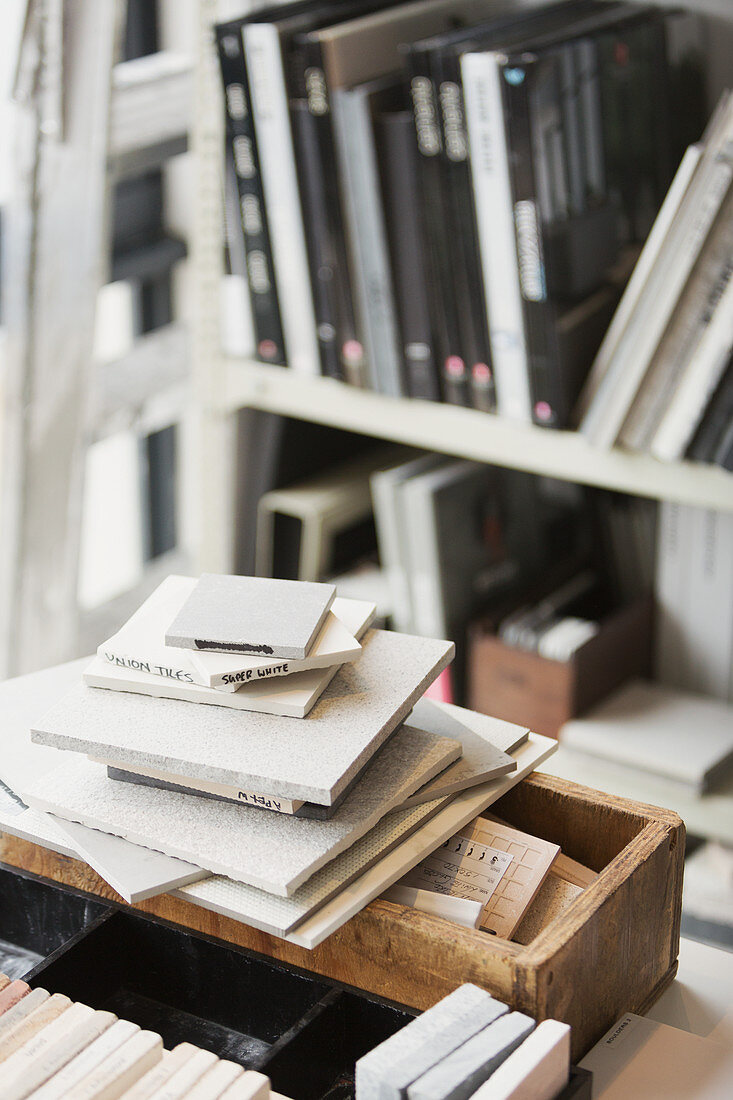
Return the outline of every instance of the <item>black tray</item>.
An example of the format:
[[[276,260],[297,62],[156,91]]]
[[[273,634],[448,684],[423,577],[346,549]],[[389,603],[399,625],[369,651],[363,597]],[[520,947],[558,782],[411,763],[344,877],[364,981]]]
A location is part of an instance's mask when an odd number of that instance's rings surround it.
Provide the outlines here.
[[[0,971],[13,979],[24,978],[33,973],[46,958],[83,934],[99,918],[110,911],[109,906],[80,893],[72,892],[9,869],[0,863]]]
[[[167,1050],[185,1041],[269,1075],[274,1090],[296,1100],[350,1100],[354,1095],[354,1062],[415,1017],[414,1011],[241,948],[134,912],[116,904],[89,900],[84,894],[0,867],[0,935],[19,951],[32,951],[36,963],[23,975],[30,984],[115,1013],[161,1035]],[[590,1085],[583,1071],[573,1069],[570,1084],[558,1100],[590,1100]]]

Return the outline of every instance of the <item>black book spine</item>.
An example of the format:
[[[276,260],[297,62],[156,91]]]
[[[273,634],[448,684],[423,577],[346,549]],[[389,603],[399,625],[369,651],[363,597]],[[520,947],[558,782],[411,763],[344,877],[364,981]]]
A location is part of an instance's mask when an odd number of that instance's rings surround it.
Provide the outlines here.
[[[513,217],[527,352],[533,421],[538,425],[555,428],[565,427],[569,415],[557,340],[555,308],[548,296],[540,207],[536,183],[530,109],[531,85],[536,74],[538,61],[535,55],[529,58],[507,59],[501,63],[501,77],[512,188]]]
[[[489,331],[474,206],[459,54],[438,49],[432,53],[431,62],[440,111],[442,146],[441,160],[444,203],[450,226],[451,267],[456,296],[456,306],[463,356],[466,366],[466,391],[462,403],[493,412],[496,406],[489,340]]]
[[[418,156],[412,112],[405,110],[385,113],[379,120],[378,129],[383,155],[385,202],[402,350],[403,370],[408,396],[430,400],[440,400],[440,389],[431,322],[431,312],[425,252],[418,198]]]
[[[303,98],[311,120],[301,122],[303,131],[308,130],[308,150],[297,148],[296,155],[305,175],[320,176],[318,205],[321,211],[316,225],[308,199],[309,184],[307,180],[303,193],[304,217],[319,340],[322,326],[332,331],[338,363],[338,376],[361,388],[366,384],[366,365],[363,339],[358,331],[353,301],[334,135],[332,126],[331,103],[319,42],[304,36],[296,41],[290,68],[293,87]]]
[[[342,380],[345,376],[339,356],[338,321],[334,291],[335,263],[328,223],[328,201],[326,180],[318,162],[315,146],[315,120],[305,100],[290,100],[290,109],[295,153],[298,164],[300,193],[316,321],[316,326],[322,373],[326,376]]]
[[[466,365],[461,353],[459,329],[452,280],[448,226],[443,201],[440,155],[442,147],[438,105],[430,70],[429,51],[407,47],[406,55],[418,151],[419,194],[423,227],[423,237],[426,242],[428,283],[437,361],[440,365],[441,386],[443,399],[451,403],[464,404],[466,388]]]
[[[700,424],[687,451],[687,457],[700,462],[715,463],[722,444],[733,424],[733,355],[706,409]]]
[[[286,363],[283,332],[274,276],[273,259],[267,223],[255,132],[251,112],[251,103],[241,35],[244,19],[218,26],[216,32],[226,111],[226,136],[236,181],[240,219],[242,230],[258,357],[265,361],[282,365]]]

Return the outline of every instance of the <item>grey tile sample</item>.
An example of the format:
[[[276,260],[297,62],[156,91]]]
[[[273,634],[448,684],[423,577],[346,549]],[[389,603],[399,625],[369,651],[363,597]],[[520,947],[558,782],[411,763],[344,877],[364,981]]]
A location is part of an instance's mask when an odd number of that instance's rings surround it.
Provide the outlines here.
[[[415,805],[435,798],[454,794],[516,770],[516,761],[508,753],[528,738],[528,732],[525,728],[454,707],[450,711],[431,700],[421,698],[413,709],[410,719],[411,724],[428,731],[460,740],[463,746],[463,755],[439,776],[422,787],[406,800],[405,806]],[[511,743],[511,749],[503,750],[496,742]]]
[[[409,712],[415,702],[453,657],[455,647],[449,642],[373,630],[364,639],[361,659],[341,668],[306,719],[233,711],[175,700],[151,698],[76,685],[32,728],[32,742],[114,760],[134,772],[136,764],[185,776],[240,786],[259,793],[332,805]]]
[[[285,937],[382,860],[443,810],[449,800],[439,799],[411,809],[387,815],[373,828],[353,845],[319,870],[290,897],[283,898],[218,875],[194,884],[194,888],[186,886],[176,889],[176,895],[218,913],[246,923],[270,934]]]
[[[243,653],[258,656],[304,659],[325,620],[336,593],[335,585],[254,577],[202,574],[196,586],[166,631],[165,645],[189,649]]]
[[[491,997],[487,992],[472,984],[465,984],[389,1038],[356,1063],[356,1089],[359,1100],[404,1100],[410,1085],[453,1051],[509,1010],[507,1006]]]
[[[503,1016],[467,1041],[410,1085],[407,1091],[407,1100],[468,1100],[501,1064],[523,1041],[535,1027],[535,1020],[521,1013],[513,1012]]]
[[[503,752],[510,753],[526,742],[530,731],[527,727],[489,716],[457,705],[423,697],[416,703],[412,713],[411,723],[417,727],[441,732],[441,735],[455,737],[455,733],[444,732],[465,726]]]
[[[286,898],[328,862],[355,843],[421,783],[425,774],[434,774],[461,749],[457,743],[404,726],[374,759],[361,783],[329,821],[312,821],[227,803],[108,780],[105,767],[77,756],[56,771],[27,786],[29,805],[128,840]]]

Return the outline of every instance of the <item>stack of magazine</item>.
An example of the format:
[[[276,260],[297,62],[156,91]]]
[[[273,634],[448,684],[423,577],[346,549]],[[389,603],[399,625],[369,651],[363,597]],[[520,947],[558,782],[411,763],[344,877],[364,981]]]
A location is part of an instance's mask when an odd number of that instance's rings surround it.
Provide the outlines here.
[[[688,148],[595,361],[580,402],[580,430],[597,445],[610,446],[617,442],[668,461],[688,456],[733,470],[733,375],[731,369],[733,331],[733,97],[725,93],[700,142]]]
[[[415,0],[397,5],[373,0],[322,1],[275,6],[216,28],[226,111],[227,227],[230,263],[248,284],[256,357],[308,375],[326,375],[389,395],[448,401],[551,427],[564,427],[630,271],[629,247],[646,236],[684,147],[700,135],[699,62],[692,56],[698,23],[691,17],[646,6],[578,0],[519,8],[503,0]]]

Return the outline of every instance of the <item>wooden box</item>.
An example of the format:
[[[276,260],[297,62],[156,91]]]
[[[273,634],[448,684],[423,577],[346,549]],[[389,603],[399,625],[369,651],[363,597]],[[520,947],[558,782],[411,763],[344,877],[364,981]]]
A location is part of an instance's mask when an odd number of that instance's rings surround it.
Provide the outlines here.
[[[685,831],[681,818],[671,812],[609,796],[548,776],[535,773],[495,804],[495,812],[509,823],[560,845],[566,854],[600,873],[596,881],[528,946],[522,946],[378,899],[312,952],[167,895],[141,903],[139,910],[418,1010],[429,1007],[463,982],[472,981],[537,1019],[558,1018],[573,1027],[573,1059],[578,1060],[624,1011],[644,1012],[675,975],[678,955]],[[115,894],[88,866],[17,839],[0,835],[0,857],[7,863],[114,900]]]
[[[652,604],[645,600],[628,606],[601,620],[599,633],[579,648],[570,662],[556,661],[507,645],[493,633],[494,623],[487,619],[476,623],[471,629],[469,641],[468,683],[468,706],[483,713],[527,726],[537,733],[556,737],[565,720],[583,713],[632,676],[649,676],[651,662]]]

